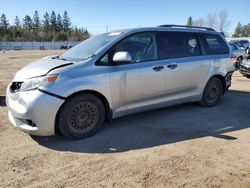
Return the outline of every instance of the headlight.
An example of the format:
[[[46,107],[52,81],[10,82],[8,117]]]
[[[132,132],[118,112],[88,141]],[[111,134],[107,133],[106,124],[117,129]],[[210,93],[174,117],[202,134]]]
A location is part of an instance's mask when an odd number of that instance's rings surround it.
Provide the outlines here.
[[[21,87],[20,90],[21,91],[26,91],[34,89],[38,89],[36,88],[47,85],[54,82],[58,77],[58,75],[46,75],[48,76],[37,77],[29,79],[23,82]]]
[[[245,60],[240,64],[246,67],[250,67],[250,62]]]

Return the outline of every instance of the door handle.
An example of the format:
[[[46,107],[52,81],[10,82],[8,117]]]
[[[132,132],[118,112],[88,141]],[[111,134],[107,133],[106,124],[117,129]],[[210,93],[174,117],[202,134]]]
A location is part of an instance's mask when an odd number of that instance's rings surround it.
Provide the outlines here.
[[[179,65],[175,64],[169,64],[168,66],[167,64],[167,68],[172,69],[174,69]]]
[[[152,69],[155,71],[159,71],[165,68],[164,67],[163,65],[154,65]]]

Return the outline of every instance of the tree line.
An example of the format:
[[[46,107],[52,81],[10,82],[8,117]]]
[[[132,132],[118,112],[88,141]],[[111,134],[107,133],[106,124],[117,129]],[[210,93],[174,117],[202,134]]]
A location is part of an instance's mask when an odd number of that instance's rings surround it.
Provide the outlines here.
[[[240,37],[250,37],[250,23],[249,23],[245,25],[243,25],[239,22],[236,27],[233,35],[231,36],[235,38]]]
[[[212,28],[218,31],[223,32],[229,37],[236,37],[234,38],[241,37],[250,37],[250,23],[243,25],[239,22],[235,29],[233,34],[231,35],[233,36],[229,36],[228,30],[229,30],[231,23],[229,19],[229,14],[227,10],[222,10],[224,11],[210,13],[205,17],[201,17],[197,19],[194,19],[190,16],[187,21],[186,25],[190,26],[194,26],[207,27]]]
[[[1,14],[0,21],[0,41],[69,41],[67,40],[74,41],[79,41],[87,39],[90,35],[87,29],[75,27],[72,26],[71,20],[67,11],[64,11],[62,17],[60,14],[56,14],[53,10],[50,15],[47,11],[41,20],[40,16],[38,12],[39,11],[35,11],[32,17],[26,14],[21,21],[17,15],[11,25],[5,14]]]

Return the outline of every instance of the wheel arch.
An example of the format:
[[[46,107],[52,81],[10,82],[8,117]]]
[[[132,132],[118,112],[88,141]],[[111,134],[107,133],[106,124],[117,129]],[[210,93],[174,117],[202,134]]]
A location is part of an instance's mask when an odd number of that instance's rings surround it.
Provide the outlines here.
[[[245,58],[241,55],[237,57],[237,59],[242,58],[243,59]]]
[[[216,74],[214,75],[209,78],[206,84],[210,81],[209,80],[210,80],[214,77],[216,77],[220,79],[223,86],[223,96],[225,94],[226,90],[227,90],[225,77],[219,74]]]
[[[58,120],[60,112],[64,105],[66,101],[67,101],[75,96],[83,94],[91,94],[95,96],[100,99],[104,106],[105,110],[105,120],[109,120],[108,121],[112,119],[113,114],[112,112],[112,108],[111,108],[109,103],[107,99],[104,95],[97,91],[93,90],[80,90],[82,91],[78,91],[74,93],[73,93],[66,98],[64,103],[61,106],[57,112],[55,120],[55,124],[54,129],[55,129],[55,133],[58,133],[59,131],[58,124]]]

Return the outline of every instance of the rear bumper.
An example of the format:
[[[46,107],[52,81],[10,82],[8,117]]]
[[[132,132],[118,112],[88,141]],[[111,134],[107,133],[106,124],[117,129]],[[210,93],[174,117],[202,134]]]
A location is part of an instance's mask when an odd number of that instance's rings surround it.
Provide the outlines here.
[[[13,125],[22,131],[30,134],[35,135],[45,136],[54,135],[55,131],[55,123],[56,115],[61,105],[63,104],[64,100],[59,99],[55,97],[48,95],[37,90],[26,91],[24,92],[10,93],[8,87],[6,95],[6,103],[8,107],[8,115],[9,119]]]

